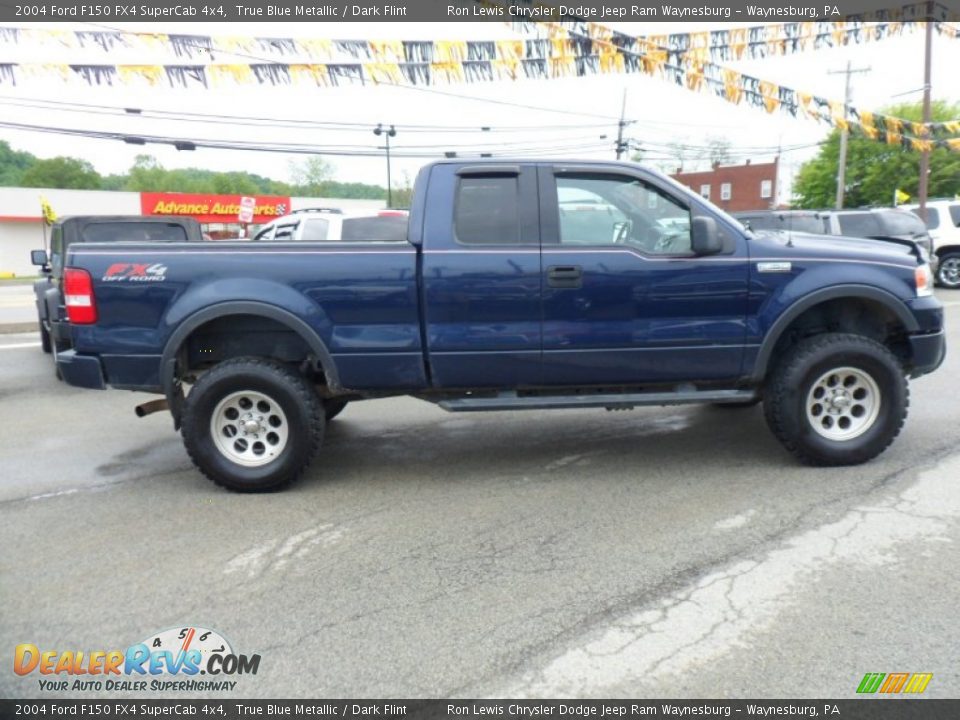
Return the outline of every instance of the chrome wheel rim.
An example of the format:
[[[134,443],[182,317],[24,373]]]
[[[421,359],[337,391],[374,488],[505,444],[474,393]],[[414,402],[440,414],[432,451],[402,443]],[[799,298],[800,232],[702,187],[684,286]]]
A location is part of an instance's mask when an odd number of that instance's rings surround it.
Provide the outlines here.
[[[949,257],[941,262],[939,269],[939,274],[941,283],[946,286],[953,287],[960,285],[960,257]]]
[[[241,391],[230,394],[218,403],[211,417],[210,430],[215,446],[221,454],[232,462],[247,467],[260,467],[276,459],[286,447],[289,437],[289,425],[285,414],[279,403],[266,394],[255,391]]]
[[[807,420],[816,433],[827,439],[835,441],[849,441],[862,435],[874,425],[879,417],[882,399],[878,385],[871,375],[861,369],[850,367],[840,367],[825,372],[812,384],[807,396],[806,405]]]

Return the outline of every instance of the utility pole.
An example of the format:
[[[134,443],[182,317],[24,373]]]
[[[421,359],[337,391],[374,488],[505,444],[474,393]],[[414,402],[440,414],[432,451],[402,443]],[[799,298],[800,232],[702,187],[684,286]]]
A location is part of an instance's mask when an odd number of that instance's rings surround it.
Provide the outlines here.
[[[841,129],[840,148],[838,163],[836,199],[835,205],[838,210],[843,208],[845,188],[845,177],[848,136],[847,128]],[[851,101],[851,74],[864,73],[871,71],[870,67],[853,69],[849,60],[845,70],[839,71],[829,71],[828,74],[842,74],[846,76],[845,82],[844,105],[844,115],[846,118],[846,109]]]
[[[625,112],[627,91],[624,88],[622,99],[622,103],[620,119],[618,123],[618,132],[616,144],[616,159],[620,160],[628,145],[624,141],[623,137],[624,129],[628,123],[625,119]]]
[[[927,3],[927,15],[925,25],[925,43],[924,76],[922,114],[922,123],[931,123],[932,56],[933,26],[933,3]],[[922,150],[919,166],[918,200],[920,217],[925,223],[927,219],[927,208],[930,154],[928,150]]]

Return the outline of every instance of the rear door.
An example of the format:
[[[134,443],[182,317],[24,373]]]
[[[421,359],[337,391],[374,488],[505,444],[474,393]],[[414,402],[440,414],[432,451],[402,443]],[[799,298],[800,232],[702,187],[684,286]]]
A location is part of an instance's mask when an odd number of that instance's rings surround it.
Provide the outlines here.
[[[541,353],[541,274],[536,178],[535,165],[480,165],[469,167],[453,164],[439,164],[431,169],[423,236],[422,279],[425,334],[434,386],[448,388],[502,387],[506,389],[540,383]]]
[[[684,380],[728,380],[739,376],[744,351],[748,280],[748,255],[745,241],[729,227],[724,230],[726,250],[718,255],[698,257],[691,253],[691,215],[699,211],[690,198],[660,180],[626,168],[544,165],[540,169],[543,288],[543,377],[545,384],[574,386],[655,383]]]

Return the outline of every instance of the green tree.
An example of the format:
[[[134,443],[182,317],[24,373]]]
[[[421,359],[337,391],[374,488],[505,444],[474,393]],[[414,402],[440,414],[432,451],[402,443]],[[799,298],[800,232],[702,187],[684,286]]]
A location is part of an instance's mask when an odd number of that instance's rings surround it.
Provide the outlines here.
[[[23,174],[31,165],[37,161],[36,157],[27,152],[13,150],[6,141],[0,141],[0,186],[20,186]]]
[[[101,185],[101,177],[88,161],[67,157],[60,156],[48,159],[38,160],[22,173],[20,185],[24,187],[41,187],[71,189],[99,189]]]
[[[154,156],[143,154],[138,154],[128,174],[128,178],[124,189],[131,191],[163,191],[169,189],[164,186],[167,172]]]
[[[402,180],[398,187],[394,187],[392,191],[392,206],[396,208],[408,208],[411,206],[413,194],[413,186],[408,172],[404,171],[402,174]]]
[[[290,172],[293,183],[299,191],[309,195],[321,195],[320,190],[324,183],[332,177],[335,171],[334,166],[319,155],[307,156],[302,162],[290,161]]]
[[[849,135],[845,181],[844,206],[890,205],[896,188],[915,196],[918,190],[920,153],[859,136],[854,132]],[[824,208],[833,206],[836,194],[836,177],[839,157],[840,131],[834,130],[825,140],[817,157],[805,163],[800,169],[794,183],[795,205],[802,208]],[[953,196],[960,191],[960,154],[944,148],[938,148],[930,152],[929,197]],[[932,104],[932,116],[934,121],[954,120],[960,117],[960,104],[951,105],[941,100]],[[884,114],[915,121],[921,118],[920,104],[899,104],[883,110]]]

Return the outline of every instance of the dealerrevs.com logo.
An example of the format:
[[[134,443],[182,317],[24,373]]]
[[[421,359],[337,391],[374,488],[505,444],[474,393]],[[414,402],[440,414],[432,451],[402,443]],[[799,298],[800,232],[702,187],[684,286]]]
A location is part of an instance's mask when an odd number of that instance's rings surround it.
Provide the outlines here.
[[[216,631],[200,627],[184,627],[166,630],[155,634],[122,650],[58,650],[42,649],[35,644],[25,643],[16,646],[14,654],[14,673],[24,677],[37,676],[40,691],[201,691],[234,690],[239,681],[227,678],[243,675],[256,675],[262,656],[237,654],[227,640]]]

